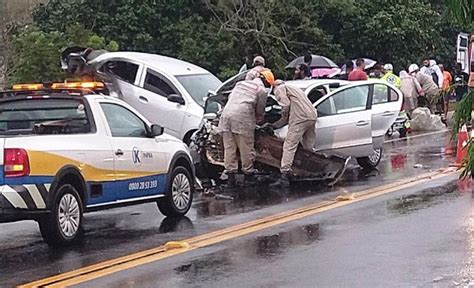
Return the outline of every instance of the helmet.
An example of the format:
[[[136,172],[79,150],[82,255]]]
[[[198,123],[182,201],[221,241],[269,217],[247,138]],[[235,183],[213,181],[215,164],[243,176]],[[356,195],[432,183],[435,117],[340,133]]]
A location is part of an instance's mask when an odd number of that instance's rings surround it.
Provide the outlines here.
[[[414,72],[418,71],[419,70],[419,66],[416,64],[411,64],[408,69],[408,73],[411,74]]]
[[[260,65],[265,66],[265,61],[264,57],[260,56],[256,56],[253,60],[253,66],[255,66]]]
[[[393,71],[393,65],[389,63],[388,63],[383,66],[384,70],[391,71]]]
[[[266,82],[271,86],[273,86],[275,82],[275,79],[273,73],[269,70],[265,70],[260,72],[260,77],[264,83]]]

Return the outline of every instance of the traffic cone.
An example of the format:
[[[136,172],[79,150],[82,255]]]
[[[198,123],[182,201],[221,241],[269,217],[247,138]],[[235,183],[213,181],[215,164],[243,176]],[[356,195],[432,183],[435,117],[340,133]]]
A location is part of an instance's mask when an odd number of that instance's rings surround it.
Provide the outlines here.
[[[469,133],[468,133],[466,125],[463,125],[461,129],[458,133],[457,149],[455,166],[457,167],[461,167],[462,165],[463,159],[466,157],[467,153],[467,148],[469,140]]]

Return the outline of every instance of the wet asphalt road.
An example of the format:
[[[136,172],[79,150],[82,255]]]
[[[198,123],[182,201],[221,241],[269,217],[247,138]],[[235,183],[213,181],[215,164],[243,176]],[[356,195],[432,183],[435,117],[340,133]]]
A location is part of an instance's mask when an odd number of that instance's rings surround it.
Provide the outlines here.
[[[235,287],[272,287],[361,286],[426,286],[439,285],[443,287],[463,281],[462,267],[466,267],[469,251],[467,228],[471,206],[471,192],[459,192],[452,176],[444,182],[429,184],[445,188],[432,190],[428,185],[394,193],[340,208],[243,237],[97,280],[84,286],[171,287],[177,286],[190,287],[221,287],[225,285]],[[445,154],[448,141],[445,132],[404,140],[388,141],[385,145],[384,157],[378,171],[362,171],[355,165],[348,169],[342,182],[334,188],[321,187],[316,185],[295,187],[289,194],[259,188],[233,201],[198,198],[187,218],[176,220],[162,217],[153,203],[86,214],[85,219],[86,237],[77,245],[64,249],[54,249],[44,245],[35,222],[22,222],[0,225],[0,287],[9,287],[161,245],[169,241],[182,239],[329,199],[333,199],[343,191],[359,191],[447,166],[453,159]],[[412,168],[416,164],[421,164],[423,168]]]

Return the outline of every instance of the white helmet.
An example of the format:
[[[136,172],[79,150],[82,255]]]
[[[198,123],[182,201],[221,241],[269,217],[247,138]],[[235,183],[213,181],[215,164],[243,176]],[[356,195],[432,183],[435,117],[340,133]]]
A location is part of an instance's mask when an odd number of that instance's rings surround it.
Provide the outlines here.
[[[408,73],[411,74],[414,72],[419,71],[419,66],[416,64],[411,64],[408,68]]]
[[[393,65],[389,63],[388,63],[386,64],[385,64],[383,68],[385,69],[383,70],[389,71],[393,71]]]

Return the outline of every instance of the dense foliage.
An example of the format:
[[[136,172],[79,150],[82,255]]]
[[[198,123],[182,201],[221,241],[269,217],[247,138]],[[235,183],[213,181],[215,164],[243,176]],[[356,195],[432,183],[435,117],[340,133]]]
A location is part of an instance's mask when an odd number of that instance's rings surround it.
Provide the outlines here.
[[[144,51],[177,57],[195,63],[208,69],[223,78],[233,75],[244,62],[249,63],[256,54],[263,54],[268,60],[268,64],[282,77],[285,73],[284,66],[290,60],[308,50],[315,54],[323,54],[341,63],[347,58],[362,56],[393,63],[399,70],[412,61],[418,62],[426,54],[451,63],[455,55],[455,35],[461,30],[460,25],[452,24],[445,13],[446,6],[438,1],[415,0],[397,1],[315,0],[311,1],[299,0],[280,1],[274,0],[86,0],[50,0],[47,4],[39,6],[34,12],[34,22],[44,33],[65,33],[70,26],[78,24],[98,35],[117,42],[122,50]]]

